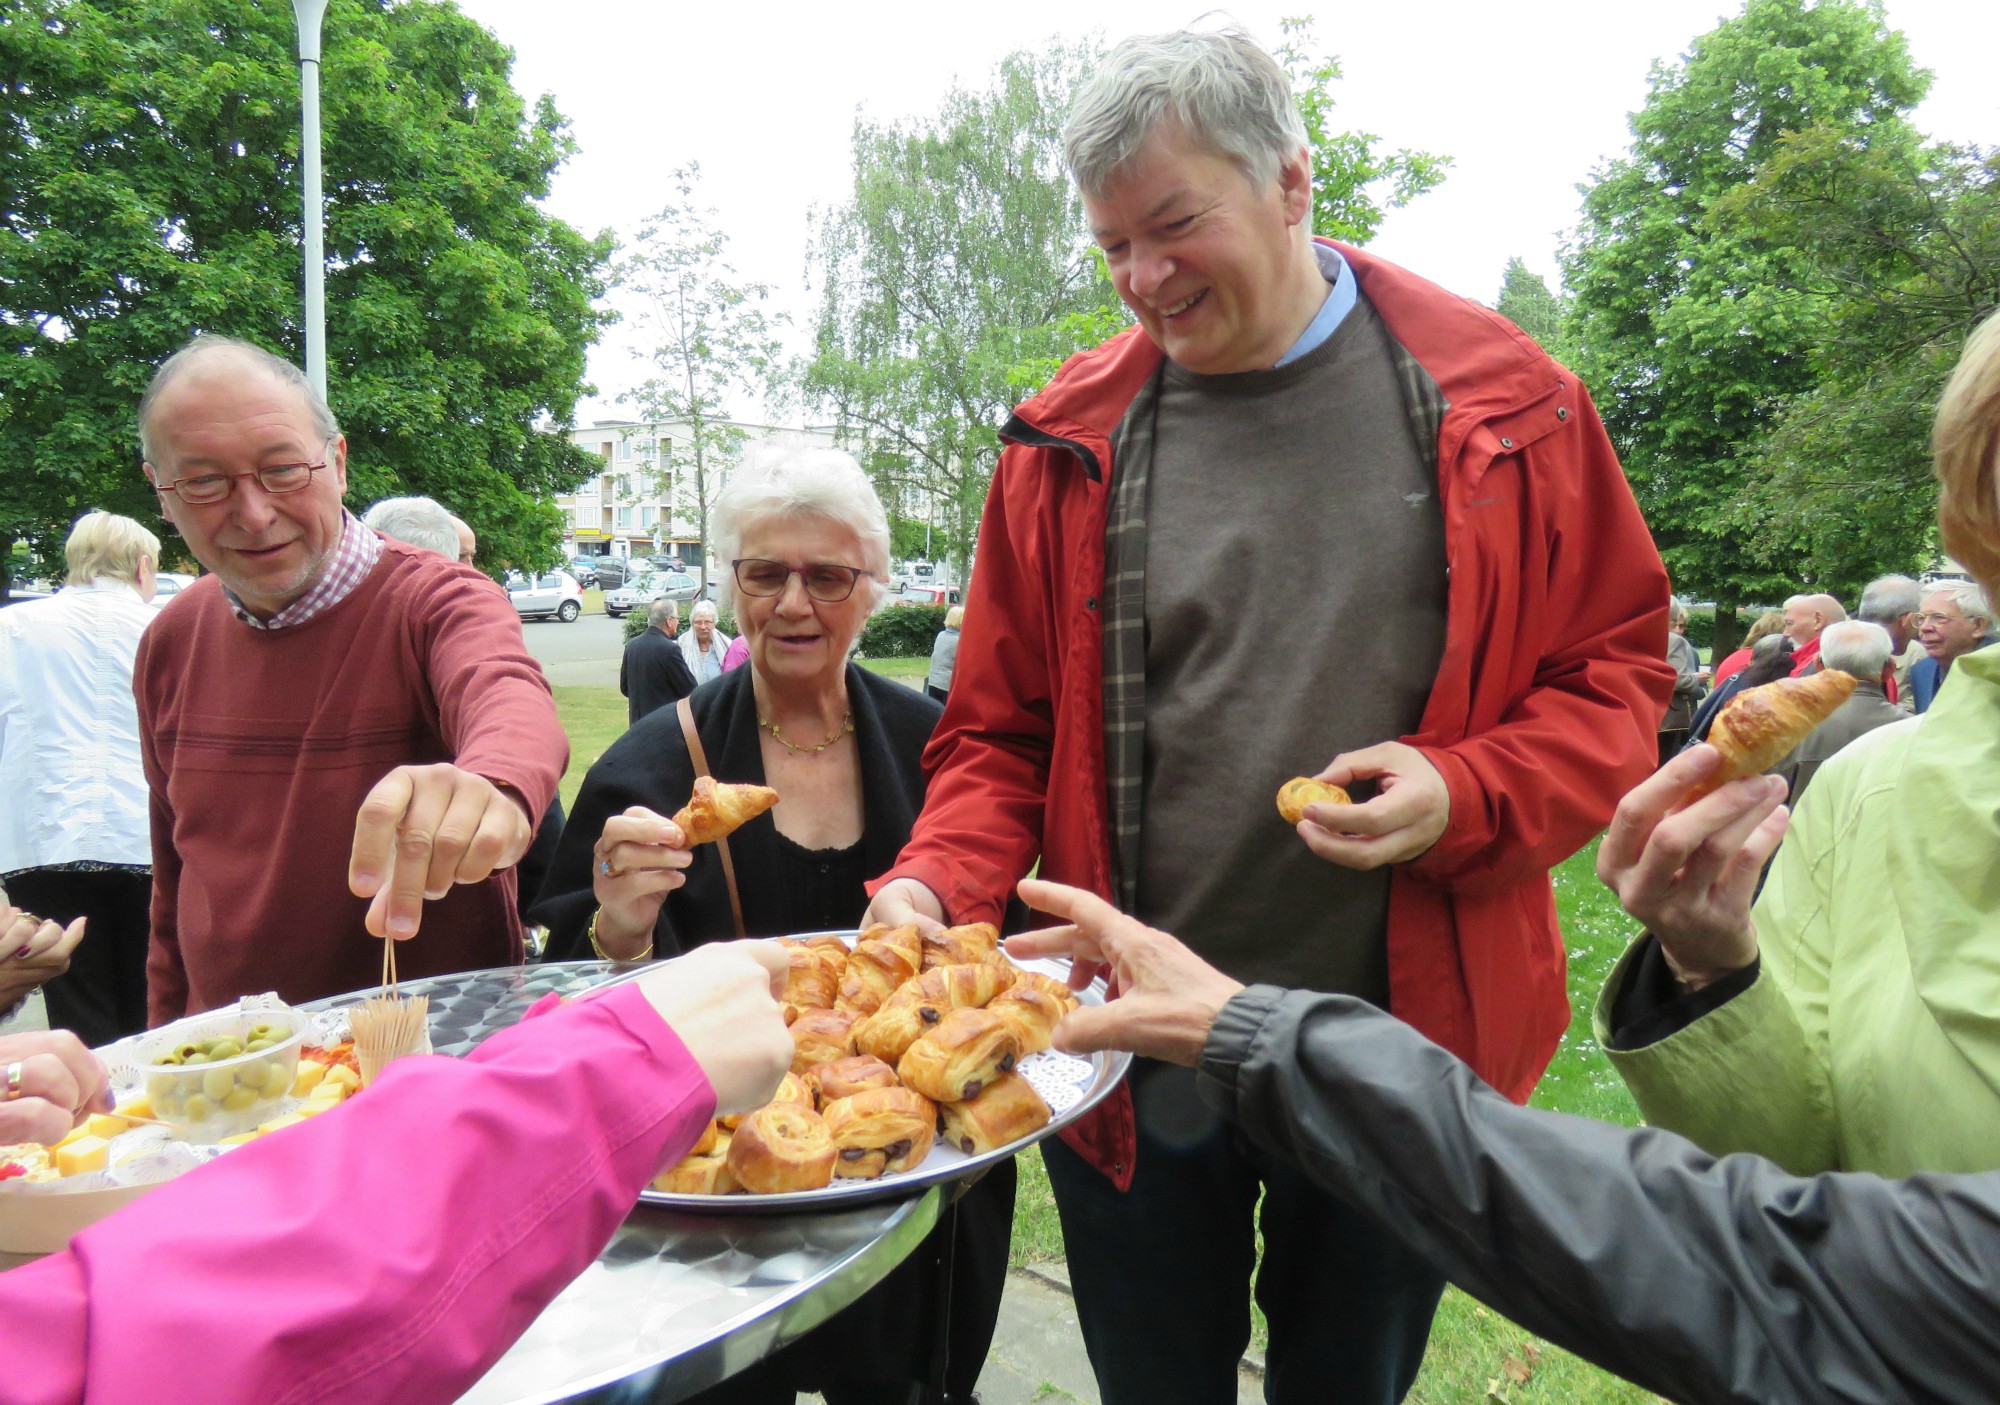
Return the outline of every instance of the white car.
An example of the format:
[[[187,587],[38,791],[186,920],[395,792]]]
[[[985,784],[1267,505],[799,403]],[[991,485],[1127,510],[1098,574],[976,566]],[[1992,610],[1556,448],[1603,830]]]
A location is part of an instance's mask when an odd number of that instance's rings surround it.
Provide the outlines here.
[[[162,608],[179,593],[193,584],[197,578],[191,575],[177,573],[159,572],[156,576],[156,589],[150,603],[156,610]]]
[[[684,573],[655,571],[637,576],[625,585],[604,593],[604,605],[607,616],[618,618],[631,611],[645,608],[658,599],[664,598],[680,603],[693,600],[700,590],[693,576]]]
[[[575,578],[563,571],[551,571],[532,578],[513,571],[505,583],[510,598],[522,619],[553,617],[565,623],[576,621],[582,611],[583,593]]]

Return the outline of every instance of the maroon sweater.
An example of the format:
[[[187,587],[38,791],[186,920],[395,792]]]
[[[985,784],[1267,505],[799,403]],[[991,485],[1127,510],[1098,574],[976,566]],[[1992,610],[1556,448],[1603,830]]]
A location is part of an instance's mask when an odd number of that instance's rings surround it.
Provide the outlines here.
[[[149,1013],[153,1025],[271,989],[292,1003],[364,988],[379,982],[383,944],[363,927],[367,903],[348,892],[347,878],[356,814],[368,791],[396,765],[450,762],[516,791],[531,819],[543,815],[567,762],[568,746],[540,666],[525,652],[519,620],[503,591],[471,568],[389,541],[372,572],[346,599],[302,625],[268,633],[236,620],[214,577],[205,576],[164,609],[141,641],[134,676],[144,764],[151,789],[153,867],[152,938],[148,963]],[[396,951],[400,975],[407,978],[516,963],[523,953],[512,869],[424,904],[419,932]]]

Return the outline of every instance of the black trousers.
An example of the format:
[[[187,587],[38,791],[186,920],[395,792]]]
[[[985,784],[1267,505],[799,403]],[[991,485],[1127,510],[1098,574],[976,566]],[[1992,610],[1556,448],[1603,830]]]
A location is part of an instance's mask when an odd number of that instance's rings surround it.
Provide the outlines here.
[[[992,1343],[1007,1271],[1017,1174],[1013,1159],[999,1164],[959,1198],[948,1295],[938,1291],[943,1225],[874,1289],[793,1344],[693,1398],[688,1405],[793,1405],[799,1392],[819,1392],[832,1405],[929,1405],[937,1398],[926,1391],[941,1331],[946,1351],[945,1402],[969,1401]]]
[[[1061,1218],[1076,1308],[1103,1405],[1220,1405],[1236,1400],[1238,1364],[1251,1336],[1251,1288],[1270,1325],[1264,1398],[1273,1405],[1392,1405],[1406,1394],[1421,1364],[1444,1278],[1363,1216],[1314,1186],[1301,1173],[1251,1146],[1198,1099],[1193,1071],[1142,1059],[1132,1069],[1140,1138],[1131,1189],[1125,1193],[1057,1138],[1041,1143]],[[1256,1264],[1254,1230],[1260,1224],[1265,1246],[1261,1266]]]
[[[50,1028],[70,1029],[89,1046],[98,1047],[147,1028],[146,963],[150,929],[151,873],[128,870],[86,871],[36,868],[11,875],[4,884],[12,905],[65,926],[79,915],[87,919],[85,934],[73,953],[68,971],[43,986]]]

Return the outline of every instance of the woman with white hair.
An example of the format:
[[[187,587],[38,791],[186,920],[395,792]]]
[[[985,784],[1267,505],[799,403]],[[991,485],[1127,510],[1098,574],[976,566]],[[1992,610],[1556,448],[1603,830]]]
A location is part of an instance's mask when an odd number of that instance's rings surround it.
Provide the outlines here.
[[[71,1029],[89,1045],[100,1045],[146,1028],[146,967],[151,889],[149,808],[131,680],[138,641],[157,613],[150,607],[160,549],[158,538],[135,520],[99,511],[79,518],[66,541],[67,585],[48,600],[25,602],[0,612],[0,884],[13,902],[69,930],[81,917],[86,938],[70,952],[68,969],[43,986],[51,1027]]]
[[[848,662],[862,627],[885,593],[890,547],[887,517],[870,483],[851,456],[810,450],[738,474],[721,493],[713,516],[713,560],[725,568],[722,591],[748,644],[749,664],[707,682],[679,704],[642,717],[592,766],[576,799],[552,870],[532,916],[550,929],[550,955],[635,961],[673,955],[709,941],[852,927],[869,902],[863,884],[889,867],[908,838],[925,793],[920,757],[942,709],[922,693]],[[820,1391],[831,1405],[902,1398],[927,1375],[941,1295],[933,1288],[935,1250],[919,1250],[890,1279],[820,1330],[701,1399],[791,1403],[795,1390]],[[992,1337],[1011,1226],[1014,1175],[1011,1162],[975,1185],[959,1203],[949,1319],[948,1399],[969,1397]],[[671,819],[703,772],[721,781],[771,785],[780,801],[718,844],[693,849]]]

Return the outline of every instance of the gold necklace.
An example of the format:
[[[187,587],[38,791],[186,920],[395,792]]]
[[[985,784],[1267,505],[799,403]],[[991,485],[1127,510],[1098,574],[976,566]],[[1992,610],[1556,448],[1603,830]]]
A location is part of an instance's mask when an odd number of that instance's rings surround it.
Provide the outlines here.
[[[775,740],[792,754],[819,754],[854,730],[851,709],[844,713],[843,723],[829,734],[824,741],[816,745],[797,745],[783,737],[775,720],[759,716],[759,726],[767,729]]]

